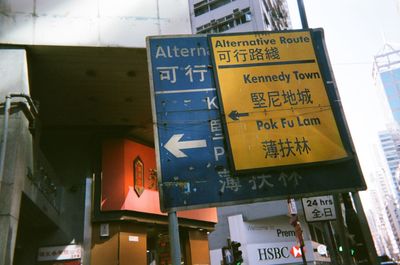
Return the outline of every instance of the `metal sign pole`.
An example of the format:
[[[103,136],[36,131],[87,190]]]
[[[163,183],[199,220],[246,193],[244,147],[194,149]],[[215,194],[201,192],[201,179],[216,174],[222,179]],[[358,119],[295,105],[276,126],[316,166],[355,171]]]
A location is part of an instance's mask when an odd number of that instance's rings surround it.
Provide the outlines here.
[[[298,219],[297,213],[298,213],[296,204],[294,199],[289,198],[287,201],[288,205],[288,210],[289,214],[291,217],[290,222],[293,226],[295,229],[296,236],[299,243],[303,265],[307,265],[307,261],[305,256],[304,247],[304,241],[302,233],[302,231],[300,223]]]
[[[172,265],[180,265],[181,263],[181,254],[180,245],[179,232],[179,228],[177,216],[176,212],[170,212],[168,213],[169,223],[169,235],[170,249]]]
[[[368,256],[370,261],[372,265],[378,265],[379,263],[378,262],[377,255],[376,251],[368,224],[362,205],[358,192],[354,192],[352,193],[355,206],[359,220],[361,228],[361,229],[368,252]]]
[[[303,265],[307,265],[307,261],[305,255],[304,248],[301,244],[300,247],[300,248]]]
[[[324,229],[324,233],[327,239],[327,243],[329,252],[330,252],[330,256],[332,263],[332,265],[337,265],[339,264],[337,260],[337,253],[335,247],[334,240],[332,234],[330,225],[329,221],[327,221],[322,223]]]
[[[304,29],[308,29],[309,27],[308,28],[308,23],[305,11],[303,0],[297,0],[298,7],[300,15],[301,22],[302,24],[302,28]]]
[[[345,229],[343,217],[342,213],[342,209],[340,201],[339,194],[334,194],[334,202],[336,211],[337,221],[337,227],[340,240],[341,243],[343,248],[343,254],[344,264],[350,264],[348,265],[354,264],[350,255],[350,248],[348,240]]]

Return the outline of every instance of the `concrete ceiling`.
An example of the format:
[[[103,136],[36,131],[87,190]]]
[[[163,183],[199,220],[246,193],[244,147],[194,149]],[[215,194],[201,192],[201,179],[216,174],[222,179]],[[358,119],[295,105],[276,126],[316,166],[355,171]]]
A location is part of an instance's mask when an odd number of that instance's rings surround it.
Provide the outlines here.
[[[31,46],[27,48],[31,96],[40,103],[40,115],[43,128],[50,129],[63,129],[87,131],[117,131],[122,132],[128,137],[134,138],[153,144],[153,133],[147,58],[145,48],[70,47],[56,46]]]

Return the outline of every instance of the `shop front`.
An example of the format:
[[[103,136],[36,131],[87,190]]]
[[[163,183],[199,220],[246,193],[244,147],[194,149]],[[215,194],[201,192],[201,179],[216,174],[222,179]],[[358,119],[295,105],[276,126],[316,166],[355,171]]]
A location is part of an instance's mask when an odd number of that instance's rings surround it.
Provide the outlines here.
[[[156,171],[155,152],[153,148],[128,139],[104,139],[102,145],[102,158],[100,179],[96,179],[95,189],[99,189],[94,194],[99,197],[99,205],[93,205],[99,209],[95,211],[92,228],[91,264],[101,265],[110,264],[154,264],[164,265],[171,264],[170,251],[170,242],[168,232],[168,219],[166,214],[160,211],[159,197]],[[215,208],[178,212],[181,251],[182,255],[182,264],[210,264],[208,241],[208,233],[213,230],[217,220]]]

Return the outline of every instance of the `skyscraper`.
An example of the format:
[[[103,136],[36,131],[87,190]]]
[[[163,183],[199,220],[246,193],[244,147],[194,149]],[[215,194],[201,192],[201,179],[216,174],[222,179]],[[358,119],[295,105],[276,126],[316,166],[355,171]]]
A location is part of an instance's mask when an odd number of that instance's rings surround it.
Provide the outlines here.
[[[389,172],[385,177],[389,179],[389,184],[392,188],[394,192],[380,190],[378,191],[383,199],[385,205],[384,210],[388,218],[394,238],[398,247],[400,244],[400,210],[399,206],[400,192],[400,183],[399,179],[400,173],[400,111],[400,50],[394,48],[392,45],[386,44],[378,55],[375,56],[373,73],[377,84],[381,87],[380,91],[383,95],[384,102],[383,106],[386,110],[387,119],[390,123],[386,130],[380,131],[378,135],[381,147]],[[380,175],[380,182],[383,180],[382,175]],[[392,251],[396,252],[396,246]],[[383,183],[380,183],[381,188]]]
[[[391,111],[390,112],[393,116],[394,120],[398,123],[400,123],[400,49],[395,49],[391,44],[385,44],[382,50],[379,54],[375,56],[374,69],[374,74],[376,79],[379,75],[379,79],[381,80],[383,90],[389,106]]]
[[[393,191],[393,184],[390,178],[387,177],[389,173],[385,169],[383,166],[374,172],[371,177],[371,184],[368,190],[371,200],[373,212],[370,212],[368,220],[373,236],[377,250],[380,255],[387,254],[393,257],[397,256],[399,252],[398,248],[400,231],[398,222],[396,216],[398,213],[398,204]]]

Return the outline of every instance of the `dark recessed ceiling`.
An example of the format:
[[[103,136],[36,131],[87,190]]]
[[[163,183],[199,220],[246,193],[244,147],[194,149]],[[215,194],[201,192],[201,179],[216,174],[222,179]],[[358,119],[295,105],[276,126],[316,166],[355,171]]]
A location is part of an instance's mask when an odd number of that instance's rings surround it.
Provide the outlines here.
[[[40,116],[44,128],[55,128],[72,129],[77,128],[91,130],[103,129],[111,130],[124,130],[131,137],[152,143],[153,139],[152,121],[146,48],[71,47],[57,46],[31,46],[27,48],[28,56],[30,87],[32,97],[40,103]]]

